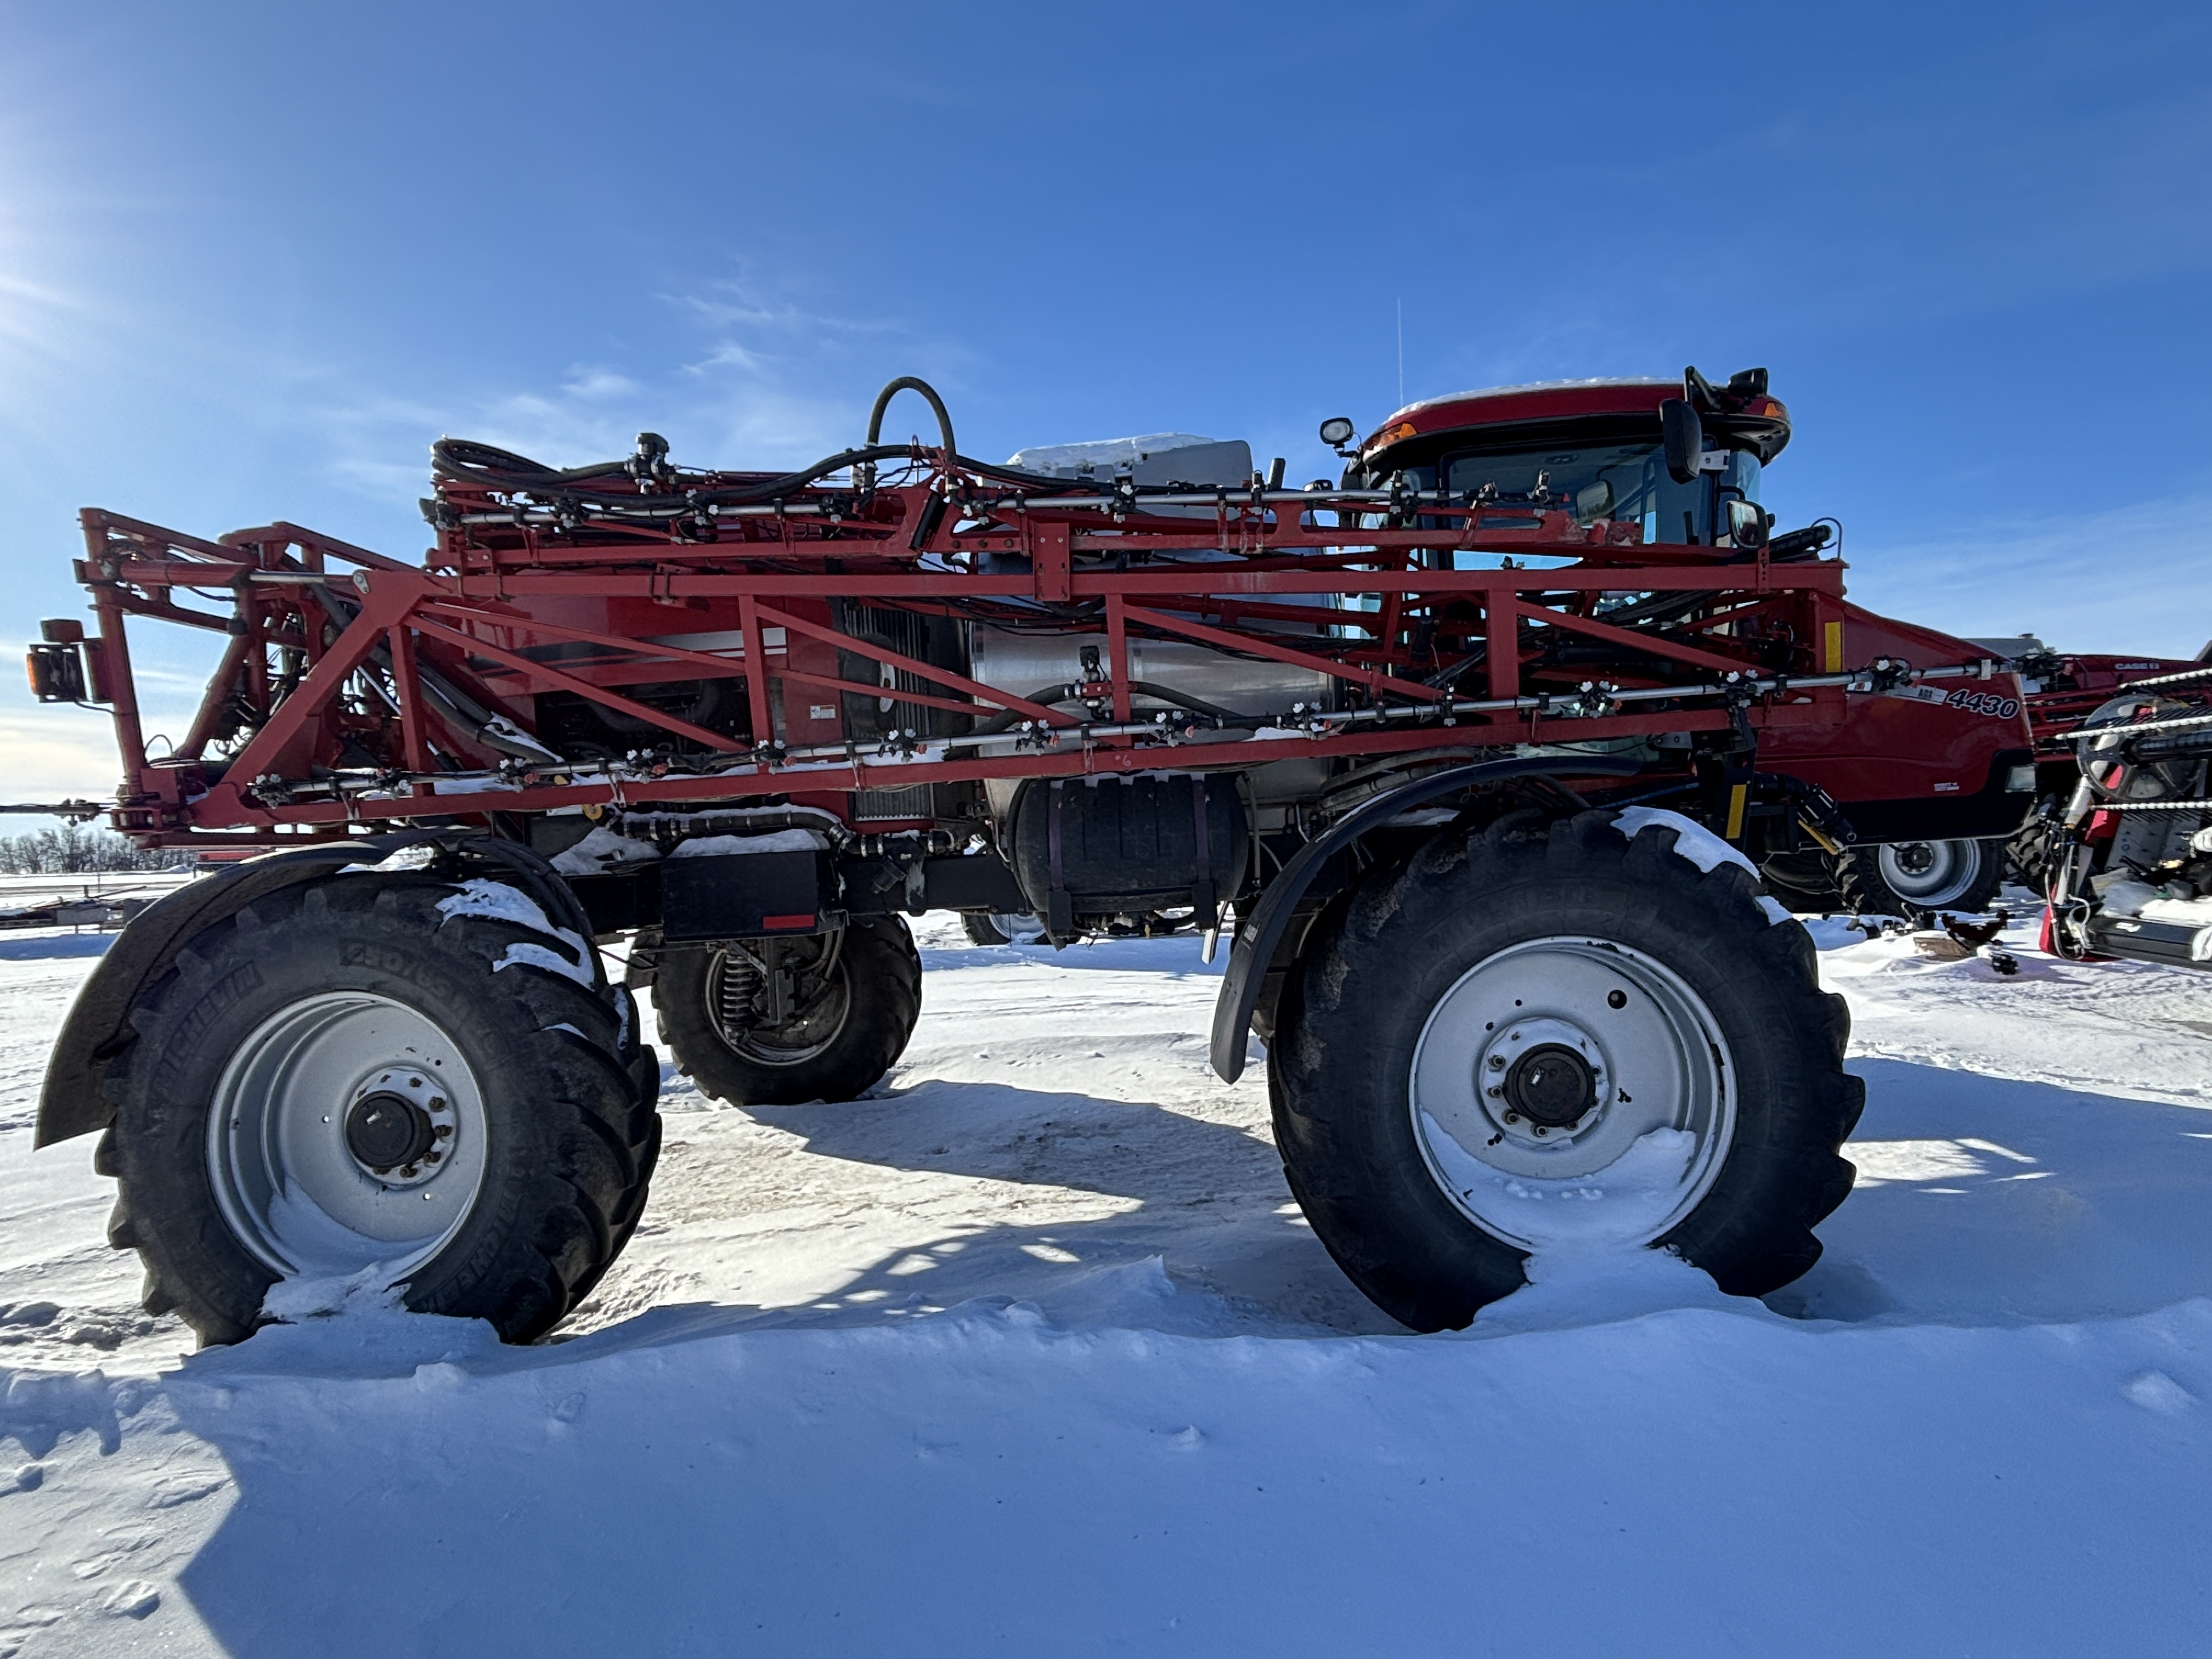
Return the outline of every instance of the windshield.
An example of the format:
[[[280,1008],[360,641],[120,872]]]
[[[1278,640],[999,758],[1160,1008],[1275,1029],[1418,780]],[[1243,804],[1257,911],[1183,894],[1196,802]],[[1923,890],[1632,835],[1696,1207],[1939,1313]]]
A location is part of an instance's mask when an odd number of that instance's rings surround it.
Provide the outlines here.
[[[1454,495],[1467,495],[1489,486],[1509,502],[1531,499],[1541,483],[1548,503],[1566,507],[1585,526],[1600,519],[1639,521],[1645,542],[1712,544],[1715,497],[1729,493],[1758,501],[1760,469],[1754,455],[1731,450],[1724,471],[1703,474],[1692,484],[1676,484],[1668,474],[1658,443],[1632,442],[1497,453],[1465,453],[1443,457],[1442,487]],[[1437,466],[1407,469],[1408,481],[1423,489],[1438,488]]]

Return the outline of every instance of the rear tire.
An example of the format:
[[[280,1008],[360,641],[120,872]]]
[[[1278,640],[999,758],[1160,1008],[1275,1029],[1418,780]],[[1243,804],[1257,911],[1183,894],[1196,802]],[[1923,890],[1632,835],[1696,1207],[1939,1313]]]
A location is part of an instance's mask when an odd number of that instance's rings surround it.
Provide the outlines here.
[[[653,988],[660,1030],[679,1067],[708,1094],[740,1107],[854,1100],[878,1081],[902,1053],[918,1018],[921,996],[921,962],[904,919],[891,916],[856,918],[838,933],[794,939],[743,941],[745,949],[766,962],[763,946],[774,946],[777,966],[794,974],[792,1014],[775,1027],[758,1021],[763,997],[757,968],[742,954],[714,945],[664,947]],[[785,951],[811,952],[786,966]]]
[[[963,927],[971,943],[979,946],[1000,946],[1018,943],[1033,943],[1043,938],[1043,922],[1033,914],[980,913],[962,913]]]
[[[1859,915],[1883,915],[1908,919],[1943,911],[1978,914],[1986,909],[2002,885],[2007,863],[2003,841],[1953,840],[1893,843],[1847,848],[1837,861],[1837,882],[1842,908]]]
[[[963,929],[971,944],[983,947],[1002,946],[1012,943],[1011,936],[999,927],[994,915],[964,912],[961,918]]]
[[[207,1344],[240,1340],[262,1322],[264,1298],[280,1278],[343,1278],[381,1263],[415,1311],[485,1319],[509,1342],[537,1338],[569,1311],[610,1266],[641,1217],[660,1137],[653,1091],[659,1071],[626,994],[608,988],[591,944],[551,926],[527,897],[495,884],[359,873],[276,891],[203,931],[131,1010],[134,1041],[109,1064],[106,1088],[116,1115],[95,1161],[119,1181],[110,1242],[142,1255],[149,1312],[178,1311]]]
[[[1675,852],[1676,830],[1648,823],[1631,841],[1602,810],[1532,830],[1446,830],[1403,865],[1377,870],[1323,920],[1287,986],[1268,1060],[1276,1133],[1291,1190],[1326,1248],[1370,1300],[1417,1331],[1464,1327],[1480,1307],[1520,1287],[1530,1250],[1555,1242],[1668,1248],[1704,1268],[1730,1294],[1762,1295],[1806,1272],[1821,1249],[1811,1230],[1849,1193],[1854,1170],[1837,1154],[1863,1105],[1863,1085],[1840,1069],[1849,1018],[1842,1000],[1819,991],[1812,940],[1801,926],[1771,920],[1748,872],[1728,862],[1705,872]],[[1525,1116],[1491,1090],[1511,1087]]]

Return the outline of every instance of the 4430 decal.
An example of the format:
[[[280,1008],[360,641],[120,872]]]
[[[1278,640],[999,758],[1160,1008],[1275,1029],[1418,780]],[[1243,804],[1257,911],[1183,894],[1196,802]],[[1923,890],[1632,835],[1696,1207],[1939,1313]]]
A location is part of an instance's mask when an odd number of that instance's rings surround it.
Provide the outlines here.
[[[1928,704],[1948,707],[1995,719],[2011,720],[2018,715],[2022,707],[2018,698],[1996,692],[1962,688],[1947,692],[1936,685],[1920,684],[1893,689],[1884,695]]]

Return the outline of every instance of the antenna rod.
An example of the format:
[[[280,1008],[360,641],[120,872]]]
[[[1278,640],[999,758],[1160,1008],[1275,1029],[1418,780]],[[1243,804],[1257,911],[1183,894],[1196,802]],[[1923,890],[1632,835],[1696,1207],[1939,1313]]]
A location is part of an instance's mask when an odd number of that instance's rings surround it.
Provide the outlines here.
[[[1396,300],[1397,324],[1397,360],[1398,406],[1403,408],[1405,401],[1402,297]]]

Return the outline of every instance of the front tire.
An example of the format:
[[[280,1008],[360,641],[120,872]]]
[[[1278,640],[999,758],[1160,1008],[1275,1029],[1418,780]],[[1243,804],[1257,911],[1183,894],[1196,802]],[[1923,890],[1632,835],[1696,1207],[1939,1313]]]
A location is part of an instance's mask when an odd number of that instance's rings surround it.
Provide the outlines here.
[[[921,960],[902,917],[858,917],[837,933],[785,940],[746,940],[726,946],[676,946],[664,949],[653,981],[659,1028],[681,1069],[709,1095],[741,1107],[854,1100],[880,1079],[902,1053],[920,1013]],[[780,1007],[769,995],[763,970],[787,976]]]
[[[134,1041],[110,1063],[106,1087],[116,1113],[97,1160],[119,1183],[110,1242],[142,1255],[149,1312],[178,1311],[207,1344],[240,1340],[261,1322],[268,1289],[283,1278],[341,1279],[375,1269],[415,1311],[485,1319],[509,1342],[535,1339],[571,1310],[610,1265],[641,1214],[659,1138],[653,1053],[638,1042],[635,1009],[606,984],[589,942],[555,927],[524,895],[495,884],[358,873],[275,892],[202,932],[131,1012]]]
[[[1840,1069],[1849,1018],[1841,1000],[1819,991],[1811,940],[1802,926],[1772,921],[1748,872],[1726,862],[1704,872],[1676,851],[1677,830],[1649,822],[1631,840],[1602,810],[1532,830],[1447,830],[1401,866],[1377,870],[1336,908],[1291,978],[1268,1060],[1276,1131],[1291,1190],[1324,1244],[1363,1292],[1414,1330],[1464,1327],[1480,1307],[1520,1287],[1529,1254],[1541,1249],[1665,1247],[1704,1268],[1731,1294],[1761,1295],[1803,1273],[1820,1254],[1811,1229],[1848,1194],[1854,1170],[1838,1153],[1863,1104],[1863,1085]]]

